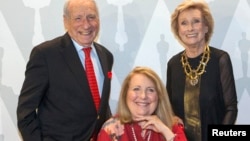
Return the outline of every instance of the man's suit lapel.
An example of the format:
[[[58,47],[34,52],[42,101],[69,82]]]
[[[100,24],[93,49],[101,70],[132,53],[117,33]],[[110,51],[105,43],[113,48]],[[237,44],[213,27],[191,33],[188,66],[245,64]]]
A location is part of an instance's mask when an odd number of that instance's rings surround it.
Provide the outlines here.
[[[102,47],[99,45],[95,43],[94,44],[95,48],[97,52],[99,59],[102,69],[103,72],[105,77],[108,76],[106,74],[108,71],[108,62],[106,54],[105,55],[103,50],[102,52]]]
[[[99,45],[95,43],[94,44],[95,48],[98,55],[99,59],[102,69],[104,76],[103,90],[102,93],[101,103],[99,111],[101,111],[102,107],[106,107],[108,105],[102,105],[107,102],[104,101],[109,101],[109,95],[106,94],[109,93],[110,89],[110,78],[108,78],[108,74],[109,70],[108,65],[109,67],[107,57],[103,50],[103,49],[104,48]]]
[[[84,69],[78,56],[78,54],[73,45],[73,43],[71,39],[67,33],[66,33],[63,38],[61,52],[64,57],[66,63],[69,67],[72,72],[72,73],[79,83],[79,84],[82,89],[82,90],[87,91],[86,87],[83,86],[86,86],[88,84],[86,74]]]

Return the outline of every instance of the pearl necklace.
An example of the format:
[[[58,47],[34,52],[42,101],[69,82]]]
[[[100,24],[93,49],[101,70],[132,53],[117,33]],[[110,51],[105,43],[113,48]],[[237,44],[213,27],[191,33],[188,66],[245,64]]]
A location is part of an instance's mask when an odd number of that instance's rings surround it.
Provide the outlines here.
[[[207,47],[206,45],[205,50],[200,61],[200,63],[196,69],[192,69],[188,61],[188,59],[186,55],[186,52],[184,51],[181,58],[182,65],[184,69],[185,74],[190,78],[190,84],[193,86],[195,86],[198,82],[199,75],[200,76],[205,72],[205,68],[210,58],[210,51],[208,45]]]
[[[138,141],[136,136],[135,131],[133,125],[131,125],[132,132],[134,140],[134,141]],[[147,141],[150,141],[151,135],[151,131],[150,129],[148,136]]]

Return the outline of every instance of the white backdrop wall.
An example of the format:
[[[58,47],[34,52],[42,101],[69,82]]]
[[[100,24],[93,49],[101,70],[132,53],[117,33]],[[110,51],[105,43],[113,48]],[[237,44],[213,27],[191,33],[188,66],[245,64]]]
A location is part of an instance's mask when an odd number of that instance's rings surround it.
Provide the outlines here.
[[[97,0],[101,21],[101,28],[98,42],[106,46],[114,54],[115,60],[113,72],[111,97],[110,102],[113,113],[115,110],[121,83],[128,72],[135,66],[139,65],[148,66],[154,69],[161,77],[164,83],[166,83],[166,64],[170,57],[183,49],[173,36],[170,29],[170,16],[174,9],[181,0]],[[24,77],[24,73],[26,65],[31,49],[40,42],[54,38],[64,33],[62,14],[64,0],[0,0],[0,141],[21,141],[17,128],[16,121],[16,112],[17,100]],[[232,60],[237,90],[239,113],[238,112],[237,124],[250,124],[250,114],[249,110],[250,102],[250,62],[249,58],[250,42],[250,0],[207,0],[215,20],[215,31],[210,45],[228,51]]]

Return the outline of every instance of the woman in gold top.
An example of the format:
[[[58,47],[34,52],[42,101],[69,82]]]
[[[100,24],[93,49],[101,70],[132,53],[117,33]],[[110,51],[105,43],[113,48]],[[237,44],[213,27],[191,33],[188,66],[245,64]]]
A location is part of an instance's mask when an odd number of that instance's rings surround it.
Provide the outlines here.
[[[189,141],[207,141],[207,128],[209,124],[234,124],[236,119],[238,110],[237,105],[237,98],[232,66],[229,54],[226,52],[217,48],[209,46],[209,42],[213,33],[214,23],[210,10],[206,2],[201,0],[185,0],[179,5],[177,7],[171,17],[171,27],[174,35],[184,48],[184,51],[182,51],[171,58],[168,63],[167,74],[167,88],[173,109],[177,116],[183,119],[186,134]]]

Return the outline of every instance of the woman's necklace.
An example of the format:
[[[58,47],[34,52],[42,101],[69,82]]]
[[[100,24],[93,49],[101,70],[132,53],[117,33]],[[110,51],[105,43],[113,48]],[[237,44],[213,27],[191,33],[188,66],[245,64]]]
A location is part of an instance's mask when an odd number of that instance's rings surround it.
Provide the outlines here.
[[[190,81],[190,84],[193,86],[195,86],[198,82],[199,75],[200,76],[205,72],[205,68],[210,58],[210,51],[208,45],[205,48],[205,50],[202,56],[200,63],[196,69],[192,69],[188,61],[187,54],[186,56],[186,51],[183,52],[181,59],[182,65],[184,69],[184,71],[187,77],[189,77]]]
[[[136,136],[134,127],[135,126],[131,125],[132,132],[134,140],[134,141],[138,141]],[[147,141],[150,141],[151,135],[151,129],[148,134]],[[145,135],[146,137],[146,134]]]

